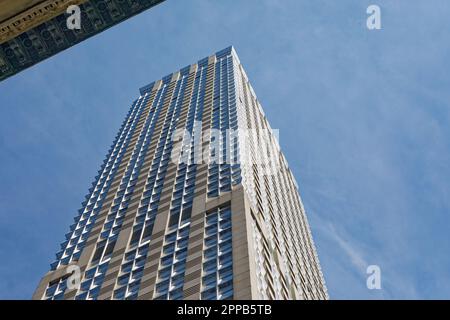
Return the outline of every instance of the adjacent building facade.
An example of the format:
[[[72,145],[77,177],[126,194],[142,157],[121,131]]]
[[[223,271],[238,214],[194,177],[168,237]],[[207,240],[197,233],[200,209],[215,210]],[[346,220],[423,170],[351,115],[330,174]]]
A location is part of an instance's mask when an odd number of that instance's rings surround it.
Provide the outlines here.
[[[164,1],[165,0],[0,0],[0,81],[5,79],[88,38],[109,28],[143,11]],[[71,15],[66,12],[70,5],[76,5],[80,7],[81,29],[68,29],[67,20]]]
[[[139,97],[134,102],[82,206],[63,242],[50,271],[42,279],[34,295],[34,299],[321,299],[328,299],[327,292],[309,226],[294,177],[279,147],[275,130],[271,128],[235,51],[230,47],[199,61],[142,88]],[[79,285],[67,285],[74,273],[73,266],[79,269]]]

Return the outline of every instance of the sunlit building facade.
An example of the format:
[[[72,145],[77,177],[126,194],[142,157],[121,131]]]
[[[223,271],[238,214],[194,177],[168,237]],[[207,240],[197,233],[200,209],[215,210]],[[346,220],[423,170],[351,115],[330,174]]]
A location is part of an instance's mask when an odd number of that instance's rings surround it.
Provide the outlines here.
[[[271,129],[234,49],[229,47],[141,88],[140,95],[134,102],[104,162],[49,271],[42,279],[34,295],[34,299],[198,299],[206,300],[227,299],[328,299],[327,292],[309,226],[294,177],[279,147],[276,131]],[[72,266],[79,268],[79,285],[69,285],[69,280],[74,276]]]

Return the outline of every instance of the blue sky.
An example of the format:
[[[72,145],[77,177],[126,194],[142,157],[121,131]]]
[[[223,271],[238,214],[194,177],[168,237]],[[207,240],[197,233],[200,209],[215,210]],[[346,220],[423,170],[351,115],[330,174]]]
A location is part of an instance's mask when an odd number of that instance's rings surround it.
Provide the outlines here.
[[[450,3],[445,0],[421,1],[393,0],[244,0],[168,0],[163,4],[148,11],[5,81],[0,83],[0,262],[0,299],[30,298],[40,278],[45,274],[103,159],[131,103],[138,95],[138,88],[201,58],[233,44],[273,127],[280,129],[280,143],[298,180],[331,299],[357,298],[368,299],[450,298],[450,214],[450,76],[447,69],[450,56]],[[366,9],[372,3],[382,7],[382,31],[369,31],[366,27]],[[380,265],[382,275],[382,290],[367,290],[365,268],[372,264]]]

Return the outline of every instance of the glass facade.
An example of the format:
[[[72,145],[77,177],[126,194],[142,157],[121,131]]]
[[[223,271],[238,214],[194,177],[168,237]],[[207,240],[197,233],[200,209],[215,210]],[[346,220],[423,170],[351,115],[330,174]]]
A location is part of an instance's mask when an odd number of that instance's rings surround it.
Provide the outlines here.
[[[210,160],[208,180],[208,197],[217,197],[222,193],[231,191],[231,187],[240,183],[241,179],[240,172],[238,141],[237,137],[229,135],[230,130],[238,130],[238,125],[235,88],[234,81],[232,56],[221,57],[216,65],[215,70],[214,96],[211,123],[211,127],[216,134],[211,136],[210,151]]]
[[[229,205],[215,209],[207,213],[205,217],[204,250],[203,255],[201,300],[219,300],[232,299],[233,295],[233,276],[232,253],[232,232],[231,209]]]
[[[141,95],[133,104],[79,212],[51,266],[51,272],[44,277],[34,296],[39,299],[172,299],[324,299],[328,297],[314,245],[296,182],[282,153],[275,135],[265,116],[234,49],[230,47],[141,88]],[[79,266],[81,277],[79,287],[69,289],[65,270],[68,265]]]

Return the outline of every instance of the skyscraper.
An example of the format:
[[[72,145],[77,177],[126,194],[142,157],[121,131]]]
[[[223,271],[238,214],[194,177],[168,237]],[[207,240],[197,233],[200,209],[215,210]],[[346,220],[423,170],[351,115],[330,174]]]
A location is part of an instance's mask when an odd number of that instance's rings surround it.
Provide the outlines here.
[[[0,81],[5,79],[88,38],[97,34],[147,9],[164,1],[165,0],[0,0]],[[72,4],[80,7],[80,29],[71,29],[67,27],[67,21],[75,11],[67,10]]]
[[[294,177],[279,147],[275,130],[271,129],[234,49],[230,47],[201,60],[140,89],[140,95],[134,102],[97,176],[48,273],[42,279],[32,298],[40,299],[328,299],[327,292],[307,220]]]

